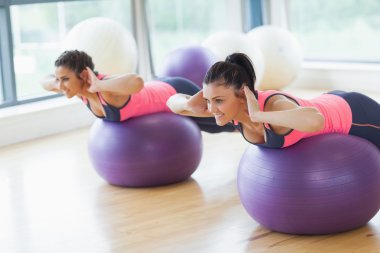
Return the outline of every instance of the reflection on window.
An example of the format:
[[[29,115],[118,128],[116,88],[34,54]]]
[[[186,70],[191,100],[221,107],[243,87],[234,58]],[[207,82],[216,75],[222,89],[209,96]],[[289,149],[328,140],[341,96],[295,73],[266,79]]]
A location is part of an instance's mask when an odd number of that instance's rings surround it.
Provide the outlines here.
[[[45,95],[47,94],[39,85],[39,80],[46,74],[53,73],[54,69],[54,61],[60,53],[60,42],[71,28],[81,21],[93,17],[106,17],[114,19],[132,30],[131,19],[131,10],[130,1],[122,0],[113,0],[111,5],[107,0],[102,1],[78,1],[68,2],[20,5],[11,6],[11,14],[14,51],[14,58],[16,81],[17,93],[19,99]]]
[[[305,57],[309,59],[324,60],[356,61],[367,62],[380,62],[380,35],[379,31],[380,23],[380,1],[376,0],[359,0],[337,1],[315,0],[303,1],[305,0],[289,0],[289,13],[288,13],[290,29],[297,35],[303,45]]]
[[[237,23],[240,24],[240,20],[231,20],[227,17],[236,16],[230,13],[238,10],[236,1],[224,0],[194,0],[190,1],[186,0],[148,0],[146,2],[149,32],[151,43],[153,66],[156,71],[159,67],[159,64],[162,63],[164,58],[169,52],[178,47],[192,44],[196,44],[200,45],[205,38],[214,32],[223,30],[240,29],[232,26]]]

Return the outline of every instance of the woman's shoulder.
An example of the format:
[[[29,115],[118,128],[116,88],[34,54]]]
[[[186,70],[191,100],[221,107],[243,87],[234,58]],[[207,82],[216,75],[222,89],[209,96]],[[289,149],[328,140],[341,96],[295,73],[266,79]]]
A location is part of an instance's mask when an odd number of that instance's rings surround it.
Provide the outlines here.
[[[271,108],[271,104],[278,102],[276,101],[281,101],[286,100],[289,98],[293,99],[294,100],[293,96],[290,95],[281,91],[273,90],[267,90],[263,91],[258,91],[258,101],[260,105],[261,108],[267,108],[269,105]]]
[[[259,92],[259,101],[261,100],[262,109],[263,107],[267,111],[280,110],[292,108],[298,105],[297,98],[294,96],[286,92],[274,90],[269,90],[265,91]]]
[[[258,91],[258,94],[259,98],[265,98],[263,99],[275,97],[278,98],[295,98],[295,96],[289,93],[284,91],[272,90],[266,90],[262,91]]]
[[[96,77],[100,80],[108,79],[111,77],[105,74],[100,73],[96,73]]]

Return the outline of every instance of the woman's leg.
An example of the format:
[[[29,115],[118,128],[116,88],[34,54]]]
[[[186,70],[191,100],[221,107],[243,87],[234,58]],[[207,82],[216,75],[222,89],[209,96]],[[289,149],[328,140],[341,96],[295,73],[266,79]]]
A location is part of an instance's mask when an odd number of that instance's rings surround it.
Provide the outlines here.
[[[349,104],[352,110],[353,122],[349,134],[359,136],[368,140],[374,143],[380,150],[380,104],[374,100],[360,93],[354,92],[348,92],[344,97]]]
[[[180,93],[189,95],[193,95],[197,93],[200,89],[196,84],[189,80],[184,78],[178,77],[161,77],[156,79],[157,80],[164,82],[170,85],[175,89],[177,93]]]

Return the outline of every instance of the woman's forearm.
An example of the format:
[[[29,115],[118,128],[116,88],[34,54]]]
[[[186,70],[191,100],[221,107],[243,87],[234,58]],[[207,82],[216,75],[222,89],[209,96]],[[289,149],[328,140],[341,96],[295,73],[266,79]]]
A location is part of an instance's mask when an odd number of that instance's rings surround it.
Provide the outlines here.
[[[213,116],[209,111],[205,110],[193,110],[189,104],[190,103],[188,103],[191,98],[191,96],[186,94],[175,94],[168,99],[167,103],[166,103],[170,110],[177,114],[184,115],[184,116],[203,117],[211,117]]]
[[[181,114],[187,111],[187,102],[189,98],[189,96],[184,94],[176,94],[172,96],[167,100],[167,105],[171,111],[177,114]]]
[[[274,126],[280,126],[298,130],[304,132],[316,132],[322,130],[324,126],[324,118],[322,114],[316,109],[312,107],[301,107],[296,109],[281,111],[276,111],[264,112],[260,111],[255,113],[255,116],[253,120],[255,122],[267,123]]]
[[[60,90],[58,86],[57,81],[54,75],[48,75],[40,81],[41,86],[45,89],[45,90],[50,91],[61,93],[62,91]]]

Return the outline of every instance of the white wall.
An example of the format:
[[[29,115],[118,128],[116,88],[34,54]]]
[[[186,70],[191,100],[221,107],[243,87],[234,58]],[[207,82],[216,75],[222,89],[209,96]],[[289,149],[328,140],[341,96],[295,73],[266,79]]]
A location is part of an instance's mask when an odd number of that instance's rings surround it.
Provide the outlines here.
[[[95,118],[83,104],[79,99],[71,100],[62,97],[44,101],[2,109],[0,111],[0,147],[45,136],[59,133],[91,125]]]

